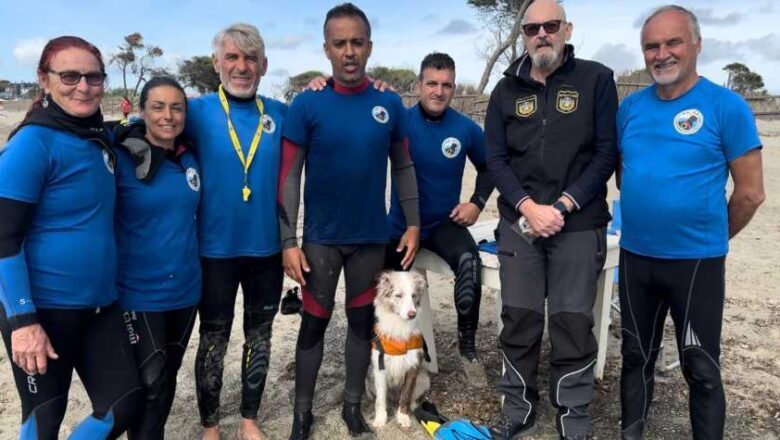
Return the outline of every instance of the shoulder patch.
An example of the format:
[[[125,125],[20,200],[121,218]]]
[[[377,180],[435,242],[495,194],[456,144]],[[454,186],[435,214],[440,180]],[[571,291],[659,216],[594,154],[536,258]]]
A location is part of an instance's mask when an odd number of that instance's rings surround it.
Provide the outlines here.
[[[262,118],[263,131],[268,134],[272,134],[275,132],[276,126],[275,120],[270,115],[266,114],[264,114]]]
[[[516,115],[520,117],[529,117],[534,114],[537,110],[538,104],[537,106],[538,99],[536,95],[532,95],[522,98],[518,98],[515,103],[516,111]]]
[[[186,178],[187,183],[191,190],[197,192],[200,190],[201,182],[198,170],[192,167],[188,167],[185,172]]]
[[[690,135],[694,134],[700,130],[704,123],[704,115],[697,109],[688,109],[682,111],[675,116],[673,121],[675,130],[682,135]]]
[[[115,169],[116,159],[113,153],[107,149],[102,149],[102,155],[104,163],[107,169],[112,175],[115,173]]]
[[[388,123],[390,118],[387,110],[382,106],[375,106],[372,110],[372,115],[375,120],[380,123],[384,124]]]
[[[577,110],[578,104],[579,93],[573,90],[561,90],[557,92],[556,104],[556,108],[559,112],[564,114],[568,114],[572,113]]]
[[[461,150],[462,146],[460,140],[454,137],[448,137],[443,141],[441,146],[441,150],[444,156],[450,159],[457,157]]]

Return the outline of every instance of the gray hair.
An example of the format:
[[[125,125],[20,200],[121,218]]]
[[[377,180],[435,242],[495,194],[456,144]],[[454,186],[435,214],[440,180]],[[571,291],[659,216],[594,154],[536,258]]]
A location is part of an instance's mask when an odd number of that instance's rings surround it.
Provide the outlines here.
[[[261,58],[265,55],[265,47],[264,42],[257,28],[251,24],[243,23],[236,23],[216,33],[212,43],[212,50],[215,55],[219,56],[223,44],[225,39],[230,38],[242,52],[249,54],[259,54]]]
[[[691,34],[695,43],[701,42],[701,32],[698,20],[695,14],[686,8],[676,5],[666,5],[654,10],[644,22],[642,29],[643,32],[645,28],[657,15],[666,12],[678,12],[684,14],[688,20]]]

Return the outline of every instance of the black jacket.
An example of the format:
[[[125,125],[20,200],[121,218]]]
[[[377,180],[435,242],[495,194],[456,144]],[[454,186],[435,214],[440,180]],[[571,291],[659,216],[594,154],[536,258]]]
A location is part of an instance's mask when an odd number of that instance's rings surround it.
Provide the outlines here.
[[[527,53],[512,64],[491,93],[485,124],[487,163],[488,169],[500,194],[498,206],[501,217],[514,222],[519,215],[515,207],[528,196],[536,203],[551,204],[565,193],[579,208],[567,216],[564,231],[579,231],[605,226],[610,220],[606,199],[607,192],[606,183],[615,169],[617,159],[616,132],[617,91],[612,71],[599,63],[575,58],[572,46],[566,45],[563,64],[546,79],[546,86],[530,78],[531,61]]]

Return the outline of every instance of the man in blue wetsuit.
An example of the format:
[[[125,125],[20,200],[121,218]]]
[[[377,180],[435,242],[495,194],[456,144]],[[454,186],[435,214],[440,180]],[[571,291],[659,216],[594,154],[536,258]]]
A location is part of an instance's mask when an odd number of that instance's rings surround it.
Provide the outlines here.
[[[654,365],[659,352],[666,315],[670,313],[675,325],[682,372],[689,386],[690,412],[693,439],[720,439],[724,436],[725,398],[719,365],[720,344],[725,288],[725,258],[728,251],[728,241],[747,225],[764,198],[760,142],[751,110],[742,97],[697,75],[696,62],[702,43],[697,18],[689,10],[673,5],[660,8],[651,14],[642,27],[641,43],[647,69],[656,84],[625,98],[618,113],[622,220],[619,290],[620,294],[623,356],[621,379],[622,439],[642,439],[653,394]],[[733,180],[733,191],[727,202],[724,195],[729,173]]]
[[[348,325],[345,352],[346,375],[342,416],[351,435],[371,432],[359,410],[369,361],[376,277],[383,267],[385,248],[389,238],[385,207],[385,188],[388,155],[392,163],[392,176],[407,225],[399,246],[404,249],[403,265],[410,266],[419,242],[418,200],[413,165],[408,153],[405,121],[406,111],[398,94],[375,91],[366,77],[365,67],[371,52],[370,25],[363,11],[347,2],[330,10],[324,23],[325,52],[332,65],[333,77],[326,88],[321,92],[308,91],[298,95],[291,106],[284,132],[282,167],[279,183],[279,225],[286,273],[302,285],[303,315],[296,348],[295,404],[291,440],[309,439],[313,417],[311,410],[317,376],[323,355],[324,337],[334,306],[335,291],[342,268],[345,274],[345,302]],[[304,197],[305,213],[302,249],[298,247],[296,228],[300,196],[301,176],[304,163],[306,167]]]
[[[493,188],[486,169],[483,132],[477,124],[449,106],[455,91],[455,63],[449,55],[441,53],[431,53],[422,60],[419,76],[420,102],[407,111],[410,152],[414,165],[420,199],[421,245],[445,259],[455,274],[454,300],[457,314],[458,347],[470,385],[487,386],[484,370],[476,357],[475,337],[478,324],[481,295],[480,260],[477,246],[466,228],[475,223]],[[393,190],[389,215],[391,242],[387,249],[385,266],[398,270],[402,269],[400,261],[403,254],[398,251],[398,242],[407,227],[395,189]],[[467,156],[477,171],[474,192],[467,202],[459,203],[465,163]]]
[[[219,400],[222,382],[223,362],[229,339],[237,290],[241,284],[244,301],[244,334],[240,436],[244,438],[263,438],[255,422],[259,409],[269,363],[272,322],[277,311],[281,294],[283,274],[277,216],[276,192],[280,158],[281,133],[287,109],[283,103],[256,94],[259,83],[267,68],[263,41],[256,27],[246,24],[235,24],[218,33],[213,42],[213,62],[221,82],[218,92],[189,101],[186,130],[196,145],[195,152],[201,167],[202,197],[198,215],[199,239],[203,286],[200,307],[200,340],[196,361],[196,386],[204,440],[219,438]]]

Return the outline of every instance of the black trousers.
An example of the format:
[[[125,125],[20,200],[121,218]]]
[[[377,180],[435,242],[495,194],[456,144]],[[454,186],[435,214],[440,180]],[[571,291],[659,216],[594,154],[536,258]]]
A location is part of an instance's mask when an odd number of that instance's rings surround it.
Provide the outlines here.
[[[725,397],[720,372],[719,356],[725,288],[725,257],[683,260],[672,260],[644,257],[621,249],[619,283],[622,331],[622,357],[621,388],[622,430],[642,430],[645,425],[653,394],[654,382],[654,368],[662,340],[664,323],[669,312],[674,322],[678,349],[683,374],[689,386],[689,409],[694,439],[723,439],[725,412]]]
[[[49,439],[56,440],[66,409],[72,374],[75,369],[85,388],[92,404],[93,412],[76,427],[69,438],[73,440],[114,439],[124,432],[134,423],[139,413],[142,395],[132,349],[123,325],[121,312],[117,305],[98,309],[37,309],[38,319],[59,358],[48,360],[46,374],[29,375],[12,363],[12,370],[22,406],[22,423],[19,438]],[[0,328],[10,360],[11,356],[11,334],[4,308],[0,306]]]
[[[244,339],[242,362],[242,387],[240,413],[243,418],[252,419],[257,418],[270,360],[272,322],[278,310],[282,291],[283,273],[281,253],[269,257],[201,258],[203,283],[201,301],[199,306],[200,328],[200,339],[195,366],[196,388],[201,422],[204,427],[218,426],[220,416],[219,412],[224,360],[234,316],[235,301],[239,284],[242,288],[244,303]]]

